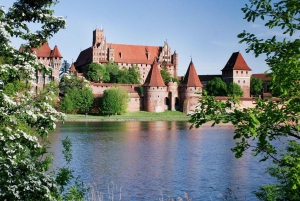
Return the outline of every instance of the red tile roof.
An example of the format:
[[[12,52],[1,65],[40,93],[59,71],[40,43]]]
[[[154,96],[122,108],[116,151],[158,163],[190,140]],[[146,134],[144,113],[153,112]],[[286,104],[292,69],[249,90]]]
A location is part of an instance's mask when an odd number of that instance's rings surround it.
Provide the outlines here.
[[[263,81],[271,81],[271,77],[267,74],[264,73],[260,74],[252,74],[252,76],[260,79]]]
[[[245,61],[243,57],[240,52],[237,52],[233,53],[223,69],[222,68],[222,72],[224,70],[246,70],[251,71],[251,70]]]
[[[143,86],[159,87],[163,87],[167,86],[165,85],[163,80],[159,69],[156,60],[153,64],[152,68],[151,68],[147,77]]]
[[[35,53],[36,52],[37,57],[49,57],[51,54],[51,49],[47,43],[43,44],[40,48],[34,48],[32,49]]]
[[[56,57],[63,58],[57,46],[55,44],[55,46],[52,52],[51,53],[51,57]]]
[[[74,62],[73,62],[70,69],[70,72],[76,72],[76,68],[75,67]]]
[[[203,87],[203,85],[202,85],[198,76],[196,70],[192,61],[191,61],[188,68],[183,80],[181,84],[182,86],[191,87]]]
[[[155,59],[159,57],[159,54],[161,47],[157,46],[152,46],[134,45],[114,44],[108,44],[108,46],[110,46],[114,48],[114,57],[115,55],[114,61],[118,63],[123,63],[142,64],[153,64]],[[149,55],[149,61],[148,58],[148,53]]]

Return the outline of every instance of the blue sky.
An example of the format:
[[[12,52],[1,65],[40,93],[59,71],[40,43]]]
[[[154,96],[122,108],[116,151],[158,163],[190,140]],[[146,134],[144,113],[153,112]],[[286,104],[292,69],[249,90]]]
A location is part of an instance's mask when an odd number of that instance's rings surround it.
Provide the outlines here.
[[[233,52],[240,51],[253,73],[262,73],[268,69],[263,56],[257,58],[251,53],[246,53],[245,50],[248,47],[244,44],[240,44],[237,35],[244,30],[262,36],[270,37],[275,33],[263,27],[263,22],[250,23],[243,19],[244,15],[241,8],[250,1],[244,0],[213,0],[209,1],[199,0],[164,0],[154,0],[150,1],[142,0],[112,0],[108,1],[100,0],[62,0],[53,8],[57,16],[66,16],[67,24],[67,28],[58,32],[54,37],[49,40],[50,47],[58,46],[65,60],[70,63],[76,60],[81,50],[84,50],[92,45],[92,31],[96,28],[104,28],[106,38],[108,43],[128,44],[158,46],[163,46],[166,39],[173,53],[175,49],[179,56],[179,68],[178,75],[184,75],[191,59],[191,56],[198,74],[219,74]],[[0,0],[0,4],[5,6],[6,11],[11,4],[13,4],[14,0]],[[17,40],[12,40],[13,46],[19,48],[21,42]]]

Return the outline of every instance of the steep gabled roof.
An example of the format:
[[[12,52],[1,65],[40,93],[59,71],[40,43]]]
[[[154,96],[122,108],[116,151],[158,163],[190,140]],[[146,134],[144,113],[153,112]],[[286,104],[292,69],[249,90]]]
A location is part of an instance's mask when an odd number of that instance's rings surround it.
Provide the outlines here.
[[[75,69],[74,61],[71,65],[71,66],[69,71],[72,72],[76,72],[76,67]]]
[[[231,56],[230,58],[223,69],[222,68],[222,72],[224,70],[246,70],[251,71],[251,70],[245,61],[243,57],[240,52],[234,52]]]
[[[261,79],[263,81],[271,81],[271,76],[270,75],[265,73],[260,73],[262,74],[252,74],[252,77],[255,77]]]
[[[156,61],[155,61],[152,66],[146,79],[144,84],[142,85],[144,86],[159,87],[163,87],[167,86],[165,85],[163,80],[159,69]]]
[[[111,43],[107,45],[110,46],[115,49],[114,50],[114,61],[118,63],[122,63],[143,64],[153,64],[154,60],[159,57],[159,54],[161,47],[157,46],[153,46],[135,45],[117,44],[113,44]],[[149,54],[149,59],[148,57]]]
[[[32,48],[32,52],[33,51],[36,53],[37,57],[49,57],[51,54],[51,49],[47,43],[45,43],[39,48]]]
[[[55,44],[55,46],[52,52],[51,53],[51,57],[56,57],[63,58],[57,46]]]
[[[84,64],[92,62],[92,47],[90,47],[86,49],[82,51],[81,51],[75,63],[76,63],[76,67],[84,65]]]
[[[181,84],[182,86],[191,87],[203,87],[203,85],[202,85],[198,76],[196,70],[192,61],[191,61],[188,68],[183,80]]]

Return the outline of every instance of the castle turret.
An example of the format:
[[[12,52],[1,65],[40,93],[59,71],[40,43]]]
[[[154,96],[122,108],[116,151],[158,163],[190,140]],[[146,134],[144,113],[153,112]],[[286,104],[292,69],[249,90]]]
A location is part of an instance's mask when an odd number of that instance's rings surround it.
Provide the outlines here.
[[[156,61],[155,60],[143,86],[144,88],[144,110],[150,112],[164,112],[165,110],[165,105],[166,99],[168,96],[167,92],[167,88],[163,81],[158,65]]]
[[[223,69],[222,70],[222,78],[225,83],[228,84],[232,82],[236,83],[240,86],[244,93],[244,97],[250,97],[250,86],[251,70],[245,61],[241,53],[240,52],[237,52],[233,53]]]
[[[193,62],[191,61],[188,68],[183,80],[180,86],[181,96],[181,107],[183,110],[183,112],[187,114],[194,110],[195,110],[196,106],[198,103],[199,98],[201,97],[203,85],[202,85],[195,68]]]
[[[77,72],[75,67],[74,62],[71,64],[70,71],[70,75],[72,75],[77,76]]]
[[[51,53],[50,58],[52,58],[52,63],[51,65],[53,69],[52,70],[52,75],[53,81],[58,83],[59,81],[59,71],[61,66],[62,58],[63,58],[57,46],[55,44],[55,46]]]

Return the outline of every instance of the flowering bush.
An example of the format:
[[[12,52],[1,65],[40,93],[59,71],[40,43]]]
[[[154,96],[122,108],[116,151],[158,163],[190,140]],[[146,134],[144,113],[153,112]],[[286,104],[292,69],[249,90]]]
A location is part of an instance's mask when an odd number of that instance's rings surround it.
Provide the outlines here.
[[[52,163],[53,156],[47,152],[47,140],[48,132],[55,129],[57,120],[62,120],[65,114],[57,112],[51,105],[50,101],[53,94],[53,87],[49,87],[41,93],[35,94],[29,91],[34,85],[36,71],[40,71],[46,73],[51,71],[50,67],[44,65],[36,60],[36,56],[30,49],[37,47],[44,43],[60,29],[65,27],[66,22],[63,17],[56,17],[51,9],[51,5],[57,4],[58,0],[18,0],[6,12],[2,6],[0,9],[0,57],[5,59],[0,59],[0,79],[4,84],[4,88],[10,84],[17,80],[23,84],[22,87],[17,89],[14,93],[6,94],[5,90],[0,90],[0,200],[63,200],[68,198],[67,194],[63,195],[64,189],[62,184],[66,185],[71,177],[71,173],[66,176],[62,176],[63,169],[70,171],[67,167],[60,169],[57,174],[47,172]],[[18,37],[24,40],[25,45],[22,46],[23,51],[19,51],[13,48],[10,44],[10,37]],[[31,23],[36,23],[41,26],[40,30],[31,33],[29,28]],[[65,144],[65,147],[69,148],[71,144]]]

